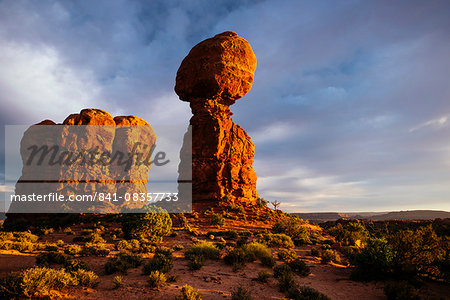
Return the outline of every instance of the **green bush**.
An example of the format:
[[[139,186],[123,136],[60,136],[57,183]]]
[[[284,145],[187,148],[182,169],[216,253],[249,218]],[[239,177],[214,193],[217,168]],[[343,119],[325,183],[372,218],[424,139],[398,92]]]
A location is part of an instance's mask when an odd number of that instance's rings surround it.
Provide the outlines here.
[[[36,265],[43,267],[48,267],[54,264],[61,265],[68,271],[76,271],[80,269],[89,270],[89,268],[86,262],[76,259],[66,254],[55,252],[41,252],[36,258]]]
[[[240,286],[231,291],[232,300],[252,300],[251,293],[247,289],[242,286]]]
[[[261,282],[265,282],[264,283],[268,281],[268,280],[271,276],[272,275],[268,272],[264,270],[262,270],[258,272],[258,275],[257,280]]]
[[[296,259],[287,263],[287,264],[293,272],[299,275],[304,277],[308,276],[311,272],[310,268],[306,264],[306,263],[299,258]]]
[[[71,255],[76,255],[81,253],[82,251],[82,247],[78,245],[72,244],[71,245],[67,245],[65,249],[64,248],[64,253]]]
[[[211,216],[211,224],[214,225],[223,226],[225,225],[225,221],[224,217],[218,214],[212,213]]]
[[[363,280],[382,279],[391,271],[394,254],[391,247],[386,239],[382,238],[379,239],[375,238],[367,239],[367,245],[360,253],[355,256],[354,260],[355,268],[350,275],[353,280]]]
[[[354,246],[365,241],[369,237],[369,233],[366,229],[361,223],[350,222],[344,225],[339,223],[335,226],[328,229],[328,232],[333,236],[342,244],[348,246]]]
[[[200,256],[195,256],[190,258],[188,263],[187,265],[190,270],[192,270],[192,271],[201,269],[204,266],[205,262],[205,258]]]
[[[303,286],[304,287],[296,288],[292,288],[288,290],[287,295],[289,299],[300,300],[330,300],[330,298],[311,287]]]
[[[246,257],[249,258],[255,257],[255,258],[259,259],[262,264],[266,266],[271,267],[275,264],[275,260],[272,256],[271,250],[267,248],[267,246],[263,244],[255,242],[251,242],[253,243],[245,244],[242,248],[246,254]]]
[[[104,267],[105,269],[105,273],[108,274],[112,274],[118,272],[120,272],[124,274],[127,274],[127,270],[130,268],[135,268],[141,265],[143,261],[141,257],[139,255],[122,252],[117,255],[117,256],[110,258],[109,258]]]
[[[401,281],[399,282],[388,282],[386,283],[384,288],[384,292],[388,300],[418,300],[422,298],[418,295],[418,290],[412,285],[405,281]]]
[[[406,278],[414,276],[420,276],[432,279],[445,279],[445,265],[441,264],[449,254],[449,245],[450,241],[448,237],[444,238],[438,237],[431,225],[423,226],[414,231],[410,230],[402,230],[389,237],[389,244],[393,251],[394,255],[392,262],[393,271],[397,276]]]
[[[166,273],[170,271],[173,267],[172,254],[157,252],[151,260],[146,264],[144,266],[143,270],[144,274],[148,275],[149,274],[153,271],[158,271],[162,273]]]
[[[234,271],[235,271],[241,268],[248,262],[254,261],[257,258],[252,253],[250,254],[246,252],[241,248],[234,248],[230,250],[229,250],[225,256],[224,257],[224,262],[227,264],[232,266]]]
[[[161,273],[158,271],[152,271],[149,275],[147,280],[151,288],[160,288],[166,281],[167,280],[164,274],[165,273]]]
[[[257,207],[262,208],[267,207],[267,205],[269,201],[264,199],[265,198],[257,198],[256,205]]]
[[[170,216],[164,209],[148,207],[146,213],[124,213],[121,218],[122,228],[124,235],[127,239],[136,239],[138,240],[147,239],[154,242],[158,242],[162,241],[163,237],[169,234],[172,228],[172,222]]]
[[[285,264],[278,265],[274,267],[274,272],[273,276],[276,278],[279,278],[283,273],[287,273],[292,272],[291,267],[290,269],[289,265],[284,263]]]
[[[118,289],[123,286],[123,277],[121,276],[115,276],[113,279],[112,283],[113,285],[113,289]]]
[[[277,277],[279,284],[279,288],[281,292],[286,292],[291,289],[293,288],[297,288],[297,285],[295,281],[294,276],[292,272],[283,272]]]
[[[213,244],[209,242],[203,241],[195,244],[185,251],[185,258],[190,261],[188,264],[189,268],[193,270],[197,270],[201,268],[204,264],[207,259],[212,259],[217,260],[220,254],[220,250]]]
[[[176,300],[202,300],[202,295],[197,291],[193,289],[194,288],[188,285],[184,285],[181,290],[180,294],[176,297]]]
[[[337,251],[331,249],[327,249],[322,251],[321,258],[322,259],[321,262],[325,264],[331,262],[340,262],[340,257]]]
[[[110,252],[110,250],[103,244],[91,243],[89,242],[84,244],[81,254],[86,255],[105,256],[107,256]]]
[[[25,270],[21,275],[21,289],[24,296],[31,297],[47,296],[52,289],[59,290],[68,286],[74,286],[78,284],[77,280],[72,275],[68,273],[63,269],[59,270],[43,267],[37,267]]]
[[[93,272],[85,269],[79,268],[81,269],[78,269],[72,273],[78,281],[78,285],[85,287],[92,287],[90,288],[96,287],[99,283],[99,277]]]
[[[276,234],[268,233],[259,237],[258,242],[265,244],[270,247],[272,247],[293,248],[294,244],[291,238],[288,236],[284,234]]]
[[[297,256],[296,252],[292,249],[284,249],[277,253],[278,258],[281,260],[289,261],[293,260],[297,258]]]
[[[1,279],[0,282],[0,297],[5,298],[28,297],[37,297],[39,298],[49,296],[51,290],[61,290],[66,287],[73,286],[95,287],[98,283],[98,276],[92,272],[83,270],[78,270],[74,272],[68,272],[63,269],[59,270],[43,267],[35,267],[26,270],[18,274],[13,274]]]

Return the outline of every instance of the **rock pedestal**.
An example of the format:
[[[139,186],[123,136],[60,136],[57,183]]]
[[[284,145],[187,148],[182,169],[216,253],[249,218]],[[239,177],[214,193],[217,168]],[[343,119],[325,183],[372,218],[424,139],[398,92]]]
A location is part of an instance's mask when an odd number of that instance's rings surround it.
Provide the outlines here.
[[[245,131],[232,121],[229,107],[246,94],[251,88],[256,67],[256,58],[248,42],[233,32],[224,32],[197,44],[184,59],[177,73],[175,90],[181,100],[189,102],[193,115],[190,121],[192,131],[192,197],[193,203],[206,202],[216,202],[225,196],[229,196],[235,200],[254,204],[258,196],[256,189],[256,175],[253,169],[254,145]],[[182,161],[179,168],[180,178],[185,178],[183,158],[186,148],[191,146],[185,142],[181,154]]]

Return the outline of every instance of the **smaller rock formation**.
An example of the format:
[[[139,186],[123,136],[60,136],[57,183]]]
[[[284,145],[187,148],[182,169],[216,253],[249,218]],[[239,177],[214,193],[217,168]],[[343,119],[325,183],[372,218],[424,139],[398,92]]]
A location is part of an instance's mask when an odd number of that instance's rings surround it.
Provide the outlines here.
[[[258,196],[256,189],[256,175],[253,169],[254,145],[245,131],[231,120],[232,114],[229,107],[246,94],[251,88],[256,67],[256,58],[249,43],[244,39],[233,32],[228,31],[205,40],[194,46],[182,62],[177,73],[175,90],[181,100],[189,102],[193,115],[190,121],[192,128],[192,199],[194,203],[203,202],[215,202],[225,196],[230,196],[238,201],[251,203],[255,202]],[[191,145],[186,139],[180,154],[182,160],[179,168],[180,180],[190,177],[185,174],[190,171],[190,160],[184,159]]]
[[[99,109],[84,109],[78,114],[72,114],[66,118],[62,124],[57,124],[49,119],[32,126],[25,132],[21,142],[21,154],[23,162],[22,175],[16,185],[15,194],[20,195],[57,193],[67,198],[70,195],[92,195],[102,193],[111,195],[115,193],[117,201],[100,201],[99,198],[91,203],[87,202],[72,202],[58,203],[53,202],[28,203],[13,202],[8,212],[27,212],[31,213],[40,212],[116,212],[125,209],[141,207],[143,202],[130,201],[125,202],[125,194],[140,193],[147,193],[148,173],[151,165],[143,163],[147,157],[151,157],[151,152],[156,142],[156,136],[151,126],[144,120],[135,116],[118,116],[114,118],[107,112]],[[31,164],[27,163],[30,159],[33,147],[39,149],[43,146],[47,146],[50,150],[41,163],[39,163],[40,152],[35,156]],[[51,148],[56,145],[58,150],[53,158]]]

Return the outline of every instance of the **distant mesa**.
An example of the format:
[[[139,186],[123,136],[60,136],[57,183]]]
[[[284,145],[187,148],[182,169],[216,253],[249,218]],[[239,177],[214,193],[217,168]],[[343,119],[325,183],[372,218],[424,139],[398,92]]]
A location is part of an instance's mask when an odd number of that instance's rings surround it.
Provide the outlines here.
[[[205,40],[194,46],[182,62],[177,73],[175,90],[181,100],[189,102],[193,115],[190,120],[191,130],[187,134],[192,134],[192,146],[190,142],[185,140],[180,156],[182,160],[179,167],[180,179],[190,177],[184,174],[192,169],[192,197],[193,203],[206,202],[216,202],[224,196],[228,196],[241,202],[254,203],[258,196],[256,189],[256,175],[252,166],[254,154],[254,145],[246,132],[232,121],[229,106],[248,93],[251,88],[256,68],[256,58],[249,43],[234,32],[228,31]],[[192,147],[192,160],[187,159],[183,160],[190,147]]]

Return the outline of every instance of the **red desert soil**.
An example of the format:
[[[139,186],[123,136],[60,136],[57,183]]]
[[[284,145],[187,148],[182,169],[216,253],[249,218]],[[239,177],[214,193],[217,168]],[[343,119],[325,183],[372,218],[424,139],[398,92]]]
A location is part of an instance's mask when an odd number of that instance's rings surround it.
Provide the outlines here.
[[[184,250],[173,252],[174,260],[174,268],[166,275],[176,275],[177,281],[172,283],[167,283],[159,290],[151,289],[147,283],[147,276],[142,274],[142,267],[129,269],[127,275],[120,274],[104,275],[104,265],[109,257],[90,256],[80,258],[88,263],[91,269],[100,276],[100,283],[95,289],[87,288],[72,288],[62,293],[54,293],[51,298],[80,299],[174,299],[180,292],[182,285],[189,284],[202,294],[204,299],[230,299],[232,290],[241,285],[248,289],[255,299],[286,299],[285,295],[279,291],[277,280],[271,277],[267,283],[261,283],[255,280],[260,270],[266,270],[272,273],[271,269],[263,266],[258,262],[249,263],[242,269],[236,272],[222,261],[214,261],[208,260],[200,270],[190,271],[184,258]],[[296,282],[301,286],[310,286],[325,294],[332,299],[343,299],[348,300],[355,299],[385,299],[383,291],[384,283],[380,282],[361,283],[349,280],[350,268],[346,267],[347,261],[343,260],[342,265],[334,264],[321,264],[320,259],[309,255],[311,248],[320,246],[303,246],[295,248],[297,255],[304,260],[311,269],[312,273],[307,277],[296,276]],[[0,250],[0,277],[6,276],[10,271],[18,271],[32,267],[35,263],[37,252],[31,253],[22,253],[12,250]],[[175,230],[179,234],[175,237],[166,237],[161,245],[168,247],[181,244],[186,250],[196,239],[212,241],[204,236],[193,237],[183,230]],[[270,222],[246,222],[242,220],[228,220],[227,225],[219,230],[235,229],[242,230],[260,231],[271,227]],[[439,299],[450,293],[449,287],[436,284],[428,284],[424,289],[429,297],[435,296]],[[68,235],[61,232],[56,232],[42,237],[42,242],[55,242],[60,239],[71,244],[74,235]],[[199,218],[194,227],[203,235],[210,230],[218,230],[216,226],[206,225],[207,221]],[[118,289],[113,289],[112,279],[118,275],[123,276],[124,286]],[[107,240],[107,246],[112,249],[117,241]],[[70,226],[77,234],[81,229],[80,225]],[[154,254],[141,254],[148,261]],[[320,230],[318,226],[304,224],[316,230]],[[279,249],[271,248],[275,257]],[[112,250],[109,256],[116,255],[118,251]],[[277,259],[277,264],[283,263]]]

